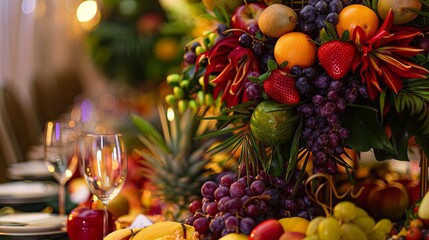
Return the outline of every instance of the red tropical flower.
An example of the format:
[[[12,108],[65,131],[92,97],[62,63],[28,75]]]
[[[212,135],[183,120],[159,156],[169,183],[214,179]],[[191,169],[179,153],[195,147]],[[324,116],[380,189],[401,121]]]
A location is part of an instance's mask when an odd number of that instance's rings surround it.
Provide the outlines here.
[[[379,83],[380,78],[385,85],[397,94],[402,88],[402,78],[426,78],[425,74],[429,74],[429,70],[408,60],[407,58],[423,52],[423,49],[416,48],[408,45],[414,38],[422,33],[419,29],[409,27],[393,25],[393,12],[390,10],[383,24],[375,35],[369,39],[366,39],[365,33],[361,27],[355,27],[353,34],[354,38],[353,40],[357,46],[358,52],[358,56],[354,61],[352,65],[353,72],[360,67],[359,72],[362,80],[366,82],[369,96],[372,100],[383,90]]]
[[[253,71],[259,72],[259,62],[251,50],[247,48],[241,47],[237,36],[231,36],[220,40],[214,45],[212,49],[203,55],[208,59],[208,64],[204,76],[205,86],[208,86],[208,83],[214,85],[213,96],[215,99],[220,94],[222,94],[222,101],[224,101],[229,108],[240,103],[248,101],[247,97],[245,93],[244,84],[247,80],[248,74]],[[215,76],[213,79],[209,80],[210,75]]]

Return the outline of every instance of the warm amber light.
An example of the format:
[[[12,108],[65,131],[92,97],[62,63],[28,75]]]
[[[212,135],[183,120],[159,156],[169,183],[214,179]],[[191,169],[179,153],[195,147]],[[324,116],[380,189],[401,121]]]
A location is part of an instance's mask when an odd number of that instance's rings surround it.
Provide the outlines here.
[[[47,143],[44,145],[48,146],[51,146],[52,142],[52,140],[50,136],[52,136],[53,126],[53,122],[49,122],[48,121],[46,130],[47,132],[45,136],[46,136],[45,142]]]
[[[92,0],[88,0],[83,2],[78,6],[76,13],[77,18],[79,22],[88,22],[94,18],[97,14],[98,10],[98,7],[96,1]]]

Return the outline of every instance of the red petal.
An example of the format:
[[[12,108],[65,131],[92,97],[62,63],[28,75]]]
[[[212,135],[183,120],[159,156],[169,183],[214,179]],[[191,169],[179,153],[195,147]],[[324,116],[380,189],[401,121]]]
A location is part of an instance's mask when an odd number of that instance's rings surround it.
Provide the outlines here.
[[[402,80],[398,75],[394,74],[386,67],[382,67],[383,76],[383,80],[387,86],[391,89],[396,93],[398,93],[402,88]]]
[[[426,78],[426,76],[422,74],[418,73],[414,71],[405,71],[398,68],[393,65],[387,65],[388,68],[395,74],[402,77],[407,78]]]
[[[393,24],[394,19],[393,10],[391,9],[389,9],[389,11],[382,25],[379,29],[379,31],[385,31],[383,30],[390,31],[391,28]]]
[[[420,65],[419,65],[407,60],[408,59],[403,58],[399,59],[404,63],[407,64],[412,67],[414,72],[422,74],[429,74],[429,69],[427,69],[424,67]]]
[[[374,50],[375,51],[385,54],[394,53],[403,57],[409,57],[414,56],[424,51],[424,49],[420,49],[412,47],[405,47],[405,45],[401,45],[403,46],[386,46],[380,47]]]
[[[406,46],[410,45],[411,41],[417,36],[421,34],[421,31],[417,29],[413,30],[407,30],[392,32],[394,35],[394,36],[391,40],[391,44],[393,45],[402,46]]]
[[[356,26],[354,30],[353,31],[353,42],[358,46],[358,50],[360,50],[360,45],[361,45],[365,42],[366,38],[366,34],[364,30],[359,26]]]
[[[393,56],[388,55],[376,52],[377,51],[374,51],[374,55],[378,57],[381,61],[383,61],[388,64],[394,65],[399,68],[405,71],[407,71],[411,69],[411,66],[404,63],[400,61],[396,58]]]
[[[366,71],[361,74],[362,79],[366,81],[367,86],[368,94],[371,99],[375,99],[377,97],[378,93],[382,91],[378,83],[378,81],[376,75],[371,71]]]
[[[370,55],[369,58],[369,63],[370,65],[377,75],[381,76],[382,75],[382,71],[379,67],[380,64],[376,57],[375,57],[372,55]]]

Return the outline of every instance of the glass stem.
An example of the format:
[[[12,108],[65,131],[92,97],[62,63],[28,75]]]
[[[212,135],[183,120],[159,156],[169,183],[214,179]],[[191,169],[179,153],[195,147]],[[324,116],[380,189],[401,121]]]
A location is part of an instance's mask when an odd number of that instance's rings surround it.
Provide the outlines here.
[[[107,236],[108,234],[108,204],[104,202],[103,203],[104,216],[103,219],[103,238]]]
[[[59,186],[59,196],[58,201],[59,199],[58,207],[59,211],[59,215],[65,215],[65,203],[66,205],[65,198],[65,185],[64,183],[60,183]]]

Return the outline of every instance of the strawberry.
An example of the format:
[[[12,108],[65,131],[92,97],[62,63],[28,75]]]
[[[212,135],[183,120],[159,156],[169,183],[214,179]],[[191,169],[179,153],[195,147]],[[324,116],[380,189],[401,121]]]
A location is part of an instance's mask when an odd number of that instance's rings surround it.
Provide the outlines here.
[[[320,63],[327,73],[331,77],[336,80],[338,80],[345,76],[350,70],[356,51],[354,47],[351,43],[339,40],[334,40],[322,44],[318,49],[318,56]]]
[[[298,91],[295,86],[295,78],[291,77],[287,69],[281,68],[274,68],[271,72],[268,78],[263,81],[263,88],[265,93],[271,98],[281,103],[288,104],[298,103],[300,101],[300,97]]]

